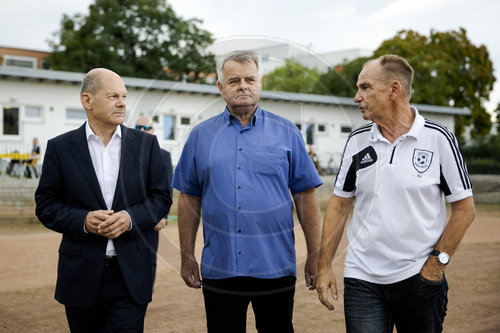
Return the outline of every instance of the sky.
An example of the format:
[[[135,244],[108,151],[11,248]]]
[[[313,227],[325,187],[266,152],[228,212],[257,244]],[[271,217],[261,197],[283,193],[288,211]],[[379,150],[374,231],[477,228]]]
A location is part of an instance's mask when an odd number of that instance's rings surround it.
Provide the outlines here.
[[[411,29],[428,36],[431,30],[440,31],[457,30],[461,27],[465,28],[469,39],[475,46],[486,45],[495,69],[496,83],[489,103],[485,104],[488,110],[494,110],[500,101],[500,41],[498,35],[500,28],[500,0],[417,0],[351,0],[347,1],[331,0],[269,0],[239,1],[215,0],[168,0],[176,13],[185,18],[196,18],[204,21],[200,26],[212,33],[217,43],[233,39],[254,37],[259,39],[283,42],[308,49],[312,53],[318,53],[359,48],[373,51],[385,40],[394,37],[401,29]],[[47,41],[60,27],[60,22],[63,14],[72,15],[79,13],[88,14],[88,6],[94,0],[0,0],[0,45],[50,51]]]

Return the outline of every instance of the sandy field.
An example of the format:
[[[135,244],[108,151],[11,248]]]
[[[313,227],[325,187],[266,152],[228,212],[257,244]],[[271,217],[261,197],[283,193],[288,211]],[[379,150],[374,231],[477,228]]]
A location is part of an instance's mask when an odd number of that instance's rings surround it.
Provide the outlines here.
[[[0,231],[0,332],[68,332],[64,309],[53,297],[56,278],[57,250],[61,236],[35,223],[27,224],[1,223]],[[448,314],[445,321],[445,332],[461,333],[484,332],[500,332],[500,205],[477,205],[477,216],[447,269],[447,276],[450,287]],[[161,232],[157,278],[152,302],[148,308],[145,324],[145,332],[205,332],[205,321],[202,292],[188,288],[179,276],[180,262],[178,244],[177,225],[173,222]],[[335,311],[330,312],[318,302],[316,292],[307,290],[301,273],[298,278],[294,312],[294,323],[296,332],[345,332],[342,296],[337,303]],[[302,233],[298,226],[296,233],[298,272],[302,272],[305,259],[305,245]],[[344,254],[342,250],[342,255],[335,259],[334,269],[341,277]],[[255,332],[253,314],[249,310],[248,321],[248,332]],[[338,280],[338,285],[342,294],[342,281]],[[345,239],[340,248],[345,250]],[[201,237],[196,244],[201,245]]]

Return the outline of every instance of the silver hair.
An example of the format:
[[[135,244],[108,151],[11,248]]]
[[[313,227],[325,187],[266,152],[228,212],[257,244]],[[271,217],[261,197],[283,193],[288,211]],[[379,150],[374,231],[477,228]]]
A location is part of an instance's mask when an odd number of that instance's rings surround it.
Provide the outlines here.
[[[230,53],[225,56],[222,61],[219,62],[217,69],[218,82],[222,84],[223,82],[223,68],[226,62],[230,60],[235,61],[239,63],[252,62],[256,64],[258,71],[259,78],[262,78],[263,74],[263,71],[260,63],[260,59],[256,52],[249,50],[238,50]]]
[[[85,76],[83,80],[82,81],[80,95],[87,93],[95,94],[99,90],[103,87],[102,86],[101,78],[98,71],[89,71]]]

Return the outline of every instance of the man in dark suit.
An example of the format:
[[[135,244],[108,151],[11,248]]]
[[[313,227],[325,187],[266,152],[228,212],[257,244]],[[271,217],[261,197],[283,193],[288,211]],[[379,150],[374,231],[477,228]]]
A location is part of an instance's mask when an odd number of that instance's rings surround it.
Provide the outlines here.
[[[154,135],[155,132],[152,119],[146,116],[140,116],[136,121],[135,129],[141,131]],[[166,149],[161,149],[162,155],[164,159],[165,165],[167,169],[167,173],[169,188],[169,192],[172,196],[172,189],[170,185],[172,180],[173,174],[173,168],[170,154]],[[159,221],[155,227],[155,231],[159,231],[167,225],[168,210],[164,217]],[[158,249],[159,236],[157,232],[153,238],[155,253],[155,255]],[[153,274],[156,275],[156,258],[155,258],[153,270]]]
[[[49,140],[44,159],[42,176],[35,195],[37,216],[46,227],[63,234],[59,250],[58,274],[55,298],[64,305],[71,332],[142,332],[147,305],[152,299],[153,273],[152,267],[154,256],[152,246],[155,225],[167,212],[171,204],[171,198],[168,188],[166,169],[157,140],[154,136],[131,130],[122,125],[125,117],[127,92],[121,77],[108,69],[92,69],[83,80],[80,99],[89,120],[78,129]]]

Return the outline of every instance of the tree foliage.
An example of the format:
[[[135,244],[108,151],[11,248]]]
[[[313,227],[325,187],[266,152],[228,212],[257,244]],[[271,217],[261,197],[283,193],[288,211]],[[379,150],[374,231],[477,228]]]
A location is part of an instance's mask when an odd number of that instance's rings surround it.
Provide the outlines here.
[[[499,104],[498,102],[497,107],[495,111],[496,127],[497,136],[498,134],[500,137],[500,103]]]
[[[360,57],[351,61],[338,65],[333,69],[321,75],[315,87],[315,92],[319,94],[332,95],[343,97],[354,97],[357,90],[356,85],[358,76],[364,63],[370,59],[366,57]]]
[[[468,38],[465,29],[461,28],[457,31],[439,32],[431,30],[428,37],[411,30],[405,30],[398,32],[396,36],[391,39],[384,41],[374,53],[374,57],[390,53],[399,55],[407,59],[415,71],[413,87],[412,102],[436,105],[460,107],[465,107],[471,110],[471,117],[455,116],[455,134],[459,137],[463,134],[465,126],[472,123],[471,137],[476,137],[487,134],[491,127],[490,115],[483,106],[493,88],[495,80],[493,73],[493,65],[485,45],[474,46]]]
[[[315,93],[315,86],[319,76],[317,69],[310,69],[296,62],[290,60],[286,60],[285,66],[276,69],[265,76],[263,89],[268,90],[293,92],[304,93]]]
[[[320,77],[315,93],[349,97],[353,97],[356,92],[356,81],[363,64],[368,60],[386,54],[397,54],[408,60],[415,72],[411,102],[418,103],[445,106],[465,107],[471,110],[471,117],[455,116],[455,133],[459,138],[463,135],[465,126],[472,124],[471,137],[477,137],[487,134],[491,127],[490,115],[483,106],[493,88],[495,80],[493,73],[493,65],[485,45],[477,46],[473,45],[468,38],[464,28],[457,31],[439,32],[431,30],[429,36],[425,36],[411,30],[403,30],[397,33],[395,37],[384,41],[370,58],[358,58],[340,65]]]
[[[215,72],[215,62],[213,54],[205,54],[205,50],[213,41],[211,34],[199,27],[200,21],[195,19],[185,20],[177,15],[165,0],[96,0],[89,7],[88,15],[78,14],[72,17],[64,14],[61,24],[61,29],[54,34],[55,40],[48,41],[53,50],[47,60],[52,69],[59,70],[85,72],[96,67],[106,67],[124,76],[156,78],[160,77],[168,79],[196,81],[203,77],[204,73]]]

